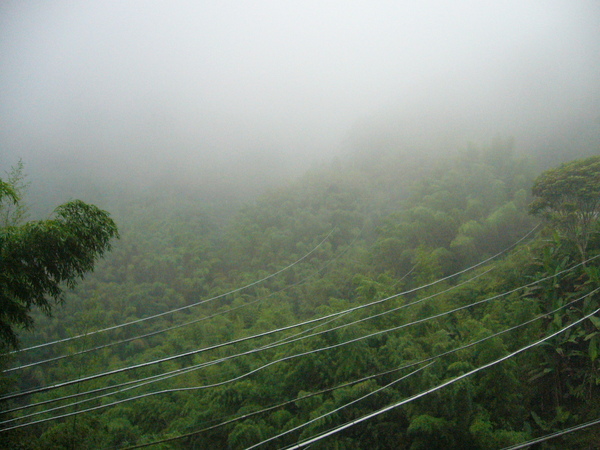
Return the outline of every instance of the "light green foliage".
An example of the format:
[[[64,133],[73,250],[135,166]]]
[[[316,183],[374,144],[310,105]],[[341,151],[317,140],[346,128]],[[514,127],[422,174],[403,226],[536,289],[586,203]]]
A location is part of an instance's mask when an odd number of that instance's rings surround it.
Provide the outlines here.
[[[3,203],[5,202],[8,204],[14,204],[18,202],[18,196],[15,190],[12,185],[4,181],[0,180],[0,199]]]

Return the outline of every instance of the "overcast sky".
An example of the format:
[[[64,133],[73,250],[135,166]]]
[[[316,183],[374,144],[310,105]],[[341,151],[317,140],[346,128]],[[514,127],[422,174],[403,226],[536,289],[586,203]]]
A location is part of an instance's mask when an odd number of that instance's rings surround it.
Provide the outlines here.
[[[144,177],[157,167],[222,172],[224,160],[240,167],[257,162],[264,169],[272,157],[296,166],[340,152],[360,129],[393,130],[400,136],[423,135],[455,133],[462,139],[490,139],[496,134],[514,136],[525,144],[560,127],[600,125],[600,1],[506,1],[199,1],[51,1],[3,0],[0,9],[0,167],[20,157],[31,167],[58,162],[73,171],[82,165],[101,172],[119,166]]]

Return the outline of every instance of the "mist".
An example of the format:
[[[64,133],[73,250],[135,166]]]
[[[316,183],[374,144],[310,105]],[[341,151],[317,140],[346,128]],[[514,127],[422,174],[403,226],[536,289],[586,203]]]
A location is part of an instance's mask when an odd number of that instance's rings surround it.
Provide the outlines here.
[[[447,2],[249,2],[65,2],[4,1],[0,9],[0,166],[5,169],[22,157],[30,174],[116,185],[167,183],[252,191],[283,182],[309,168],[353,150],[368,154],[381,143],[408,152],[444,152],[501,136],[514,138],[519,151],[559,156],[598,153],[600,143],[600,5],[593,1],[511,1],[489,4],[473,1]]]

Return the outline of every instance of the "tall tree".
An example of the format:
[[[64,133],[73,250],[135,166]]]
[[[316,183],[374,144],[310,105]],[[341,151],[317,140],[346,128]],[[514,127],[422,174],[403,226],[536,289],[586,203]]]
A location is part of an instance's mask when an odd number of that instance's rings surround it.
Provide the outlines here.
[[[534,182],[532,193],[536,197],[530,205],[530,210],[533,214],[540,215],[551,221],[558,231],[575,243],[584,261],[590,234],[595,230],[600,213],[600,155],[570,162],[542,173]]]
[[[50,313],[52,305],[51,301],[58,302],[62,300],[63,283],[69,288],[74,287],[78,278],[82,278],[85,273],[93,269],[96,260],[110,248],[110,239],[119,235],[117,227],[107,212],[78,200],[74,200],[55,209],[54,217],[48,220],[31,221],[19,226],[9,217],[0,230],[0,343],[14,348],[18,346],[16,328],[30,328],[33,324],[30,312],[34,305],[46,313]],[[0,181],[0,205],[13,204],[13,212],[21,211],[19,193],[13,179],[8,182]]]

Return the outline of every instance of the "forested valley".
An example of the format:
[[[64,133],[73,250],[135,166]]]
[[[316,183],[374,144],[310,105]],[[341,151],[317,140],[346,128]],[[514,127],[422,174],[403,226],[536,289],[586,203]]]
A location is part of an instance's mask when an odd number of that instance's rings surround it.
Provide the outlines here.
[[[34,329],[20,333],[20,350],[2,354],[0,448],[20,449],[162,448],[167,449],[321,448],[326,449],[502,449],[543,438],[530,448],[598,448],[600,426],[586,426],[600,418],[600,320],[598,306],[600,240],[596,213],[582,242],[558,222],[534,214],[532,186],[541,173],[570,159],[567,154],[551,162],[517,153],[511,140],[500,140],[439,156],[389,149],[343,157],[250,199],[234,200],[205,195],[176,183],[131,193],[113,186],[94,201],[113,216],[120,233],[111,250],[48,315],[36,310]],[[598,159],[583,160],[595,164],[594,182],[600,186]]]

